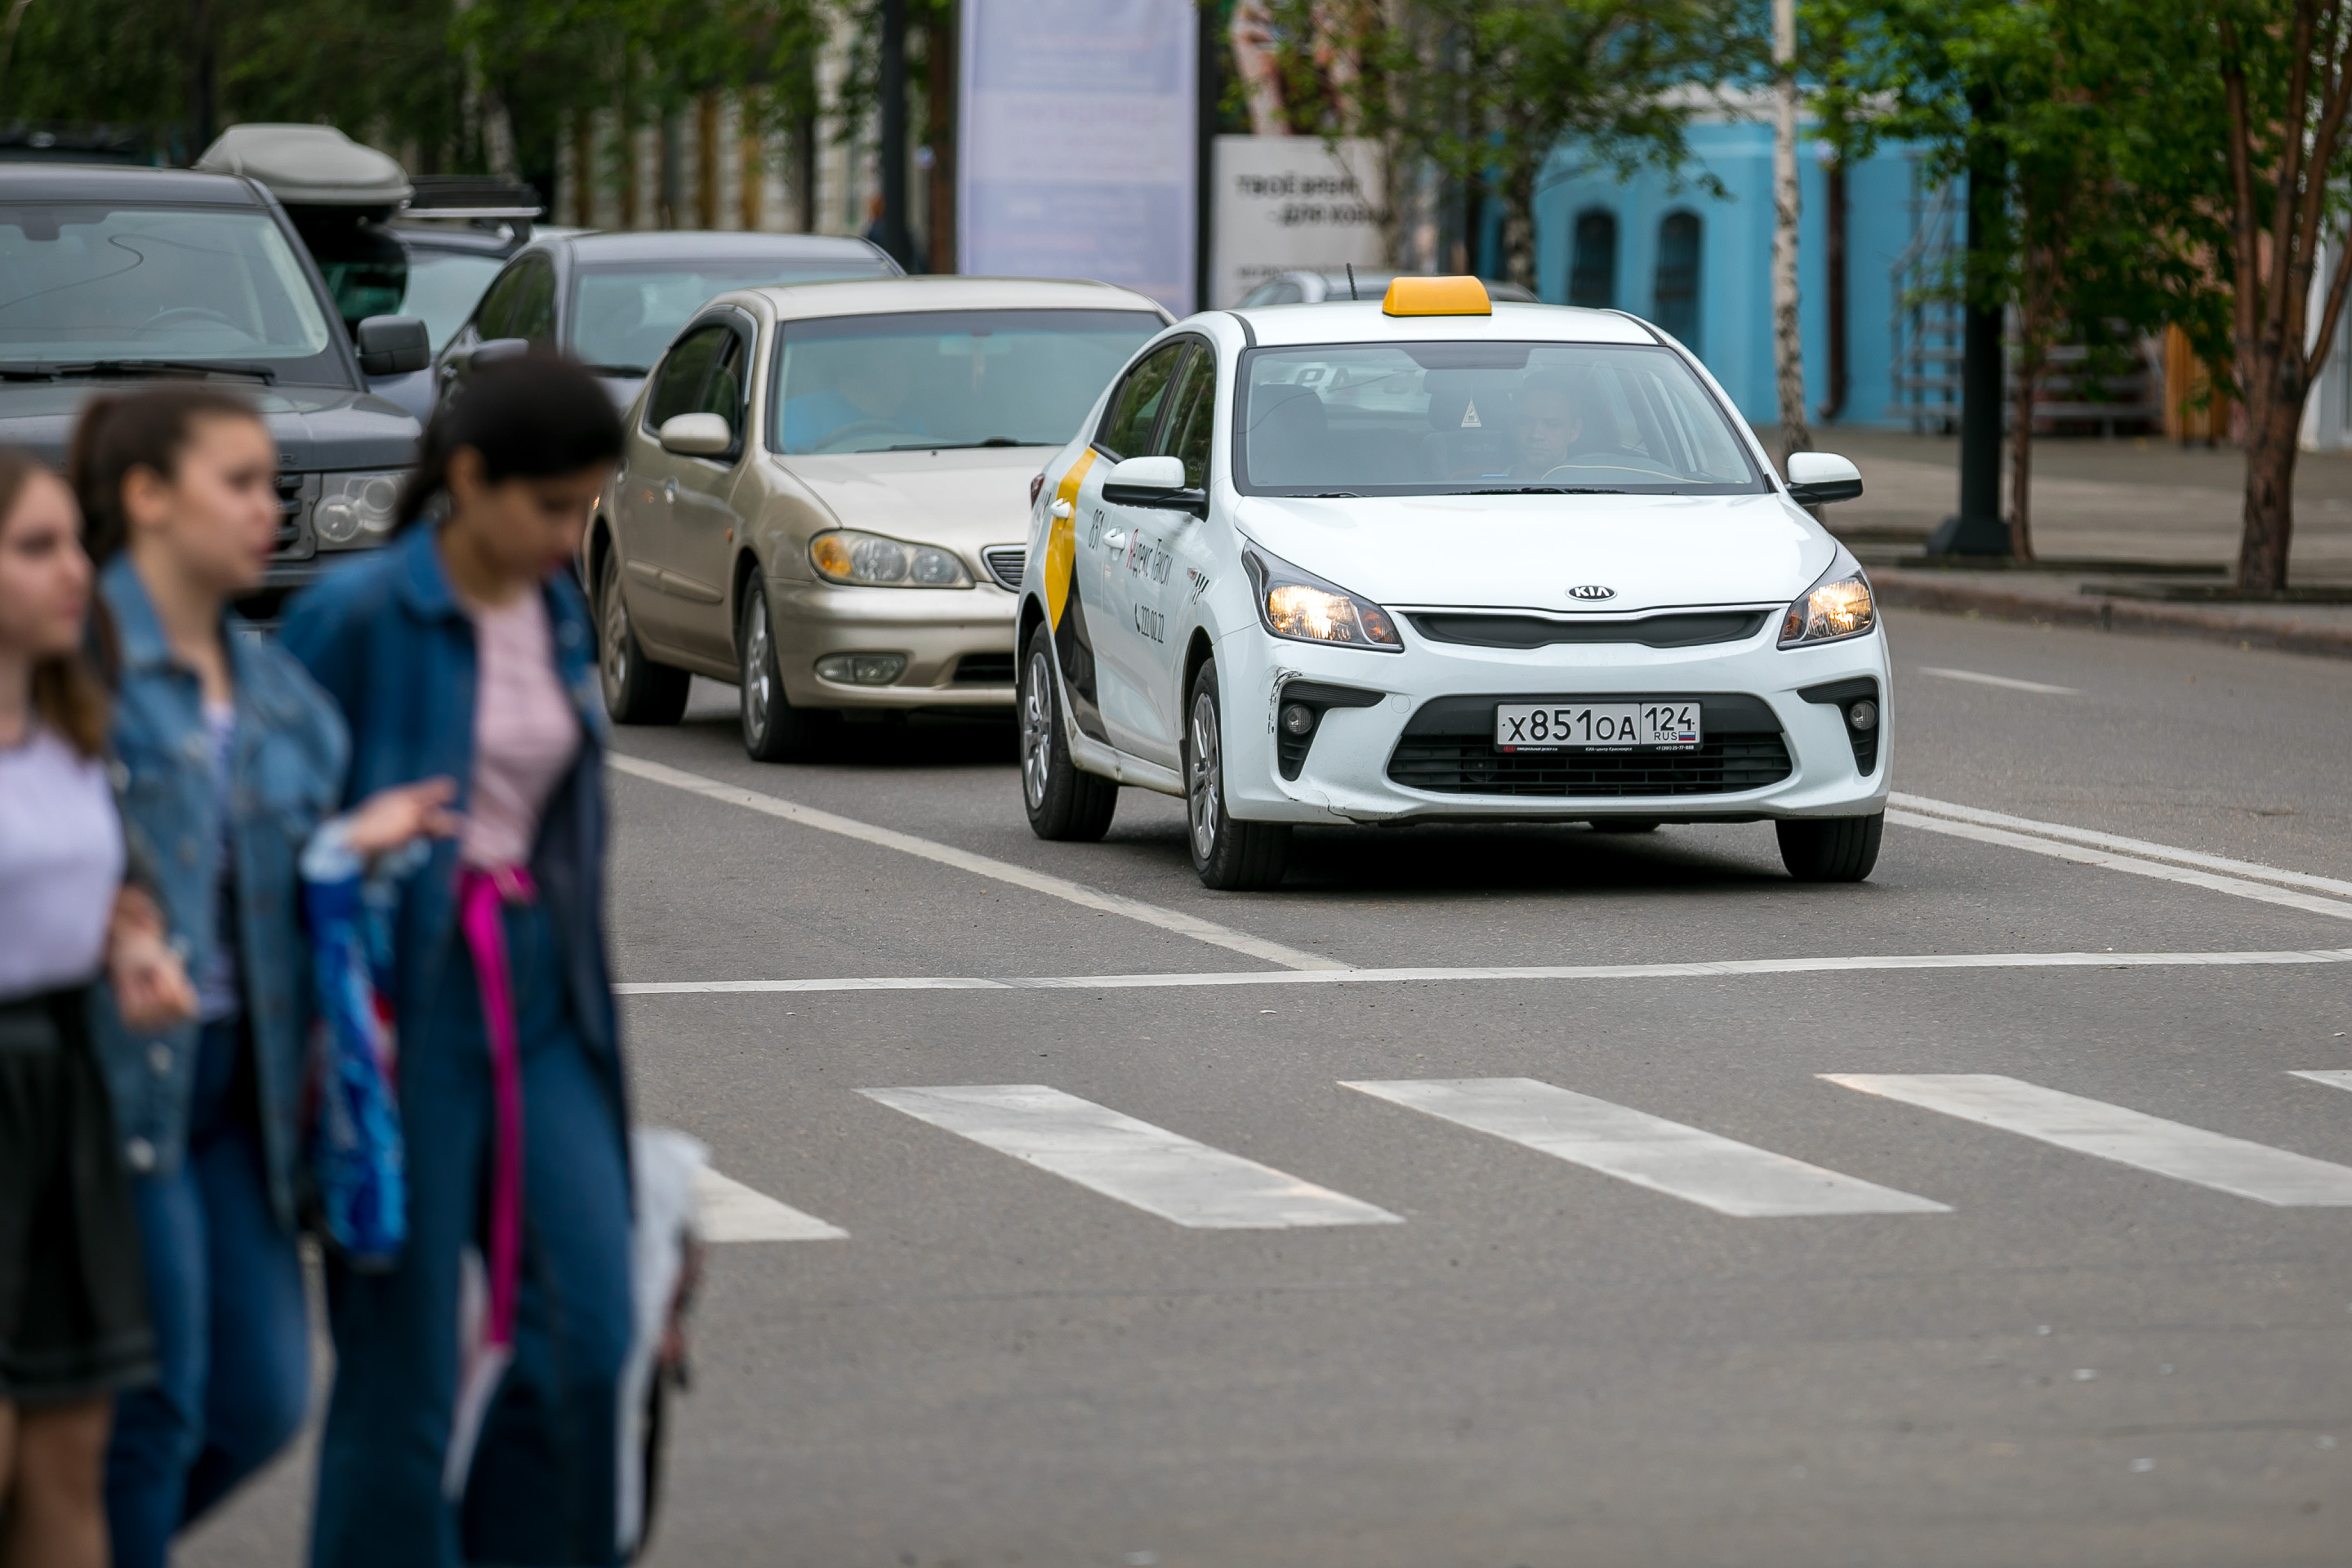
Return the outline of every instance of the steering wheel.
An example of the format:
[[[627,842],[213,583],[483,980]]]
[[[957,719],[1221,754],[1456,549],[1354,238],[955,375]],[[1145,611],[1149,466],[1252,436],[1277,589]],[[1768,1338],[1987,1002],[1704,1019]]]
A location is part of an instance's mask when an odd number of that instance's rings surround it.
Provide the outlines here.
[[[887,418],[868,418],[837,427],[814,444],[816,450],[822,452],[835,449],[837,444],[865,436],[884,434],[916,435]]]
[[[221,312],[205,307],[183,306],[165,309],[150,317],[134,330],[141,332],[163,330],[172,326],[188,323],[216,325],[238,331],[237,324]]]

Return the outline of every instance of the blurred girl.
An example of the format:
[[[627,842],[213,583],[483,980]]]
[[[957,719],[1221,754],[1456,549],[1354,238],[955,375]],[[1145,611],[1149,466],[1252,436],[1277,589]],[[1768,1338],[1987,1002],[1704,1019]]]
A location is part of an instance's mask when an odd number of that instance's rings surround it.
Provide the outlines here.
[[[623,444],[609,395],[576,366],[534,355],[486,369],[436,413],[398,512],[401,535],[377,556],[325,580],[293,605],[283,641],[336,698],[353,734],[352,793],[447,773],[463,782],[464,833],[404,884],[394,929],[398,1089],[408,1150],[409,1237],[395,1267],[375,1274],[330,1268],[331,1308],[339,1366],[321,1454],[312,1560],[320,1567],[453,1568],[461,1562],[597,1564],[615,1561],[616,1385],[632,1334],[625,1098],[602,918],[604,867],[604,740],[587,611],[567,569]],[[479,1332],[461,1331],[461,1300],[478,1304]]]
[[[311,983],[296,868],[306,840],[340,805],[349,745],[339,714],[297,663],[275,645],[244,631],[228,600],[259,585],[280,524],[275,445],[250,402],[200,383],[93,402],[78,427],[73,466],[120,649],[112,742],[124,772],[123,822],[133,847],[152,863],[164,919],[188,958],[199,995],[196,1021],[156,1034],[100,1002],[96,1024],[138,1213],[161,1376],[119,1402],[106,1489],[117,1564],[162,1568],[173,1533],[203,1514],[287,1444],[307,1413],[310,1347],[294,1209]],[[446,784],[373,800],[350,823],[353,852],[373,855],[434,824]]]
[[[88,1035],[89,991],[106,960],[121,1012],[152,1027],[189,1016],[195,1001],[184,971],[165,945],[151,903],[119,893],[126,856],[103,756],[108,710],[101,684],[80,660],[92,581],[77,509],[66,485],[24,453],[0,448],[0,1565],[99,1568],[107,1553],[100,1482],[113,1392],[153,1372],[138,1235],[104,1082]]]

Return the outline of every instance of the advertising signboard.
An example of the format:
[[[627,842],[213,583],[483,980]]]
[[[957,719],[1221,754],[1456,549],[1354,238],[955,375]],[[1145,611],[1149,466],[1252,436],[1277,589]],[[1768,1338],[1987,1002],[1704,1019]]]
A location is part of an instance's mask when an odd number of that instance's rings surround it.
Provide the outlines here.
[[[1318,137],[1286,135],[1221,135],[1215,139],[1212,231],[1213,256],[1207,304],[1230,307],[1267,278],[1286,270],[1336,271],[1351,263],[1360,269],[1380,266],[1383,254],[1375,213],[1365,194],[1379,189],[1381,148],[1377,142],[1364,139],[1343,141],[1335,149]]]

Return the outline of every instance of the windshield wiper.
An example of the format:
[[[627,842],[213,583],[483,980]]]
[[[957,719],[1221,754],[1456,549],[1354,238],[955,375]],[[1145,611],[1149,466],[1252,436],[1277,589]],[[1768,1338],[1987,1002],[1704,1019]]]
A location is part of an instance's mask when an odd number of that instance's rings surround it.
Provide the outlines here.
[[[215,362],[143,358],[136,359],[110,359],[41,366],[54,378],[136,376],[158,374],[218,374],[242,376],[274,384],[278,377],[276,370],[267,365],[243,362]]]
[[[1013,437],[998,436],[977,441],[957,442],[929,441],[896,445],[878,449],[887,451],[969,449],[1043,445],[1046,443],[1023,441]]]
[[[1340,491],[1329,491],[1326,492],[1306,492],[1299,499],[1361,499],[1359,492]]]
[[[1521,486],[1506,488],[1487,488],[1450,493],[1472,495],[1615,495],[1629,493],[1622,489],[1602,488],[1541,486]]]

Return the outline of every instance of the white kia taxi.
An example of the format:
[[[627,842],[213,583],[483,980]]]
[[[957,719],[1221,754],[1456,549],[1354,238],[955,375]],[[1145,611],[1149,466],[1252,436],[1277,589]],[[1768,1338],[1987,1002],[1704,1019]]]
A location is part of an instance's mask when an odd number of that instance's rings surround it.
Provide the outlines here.
[[[1671,337],[1622,312],[1491,301],[1475,279],[1398,279],[1381,301],[1202,312],[1153,337],[1114,380],[1036,484],[1019,611],[1022,781],[1032,828],[1048,839],[1100,837],[1125,784],[1186,797],[1194,868],[1213,889],[1264,888],[1279,881],[1295,824],[1583,820],[1602,830],[1639,831],[1664,823],[1774,821],[1788,870],[1804,881],[1859,881],[1874,865],[1888,789],[1887,650],[1864,571],[1805,509],[1860,495],[1859,471],[1828,454],[1799,454],[1785,482],[1705,367]]]

